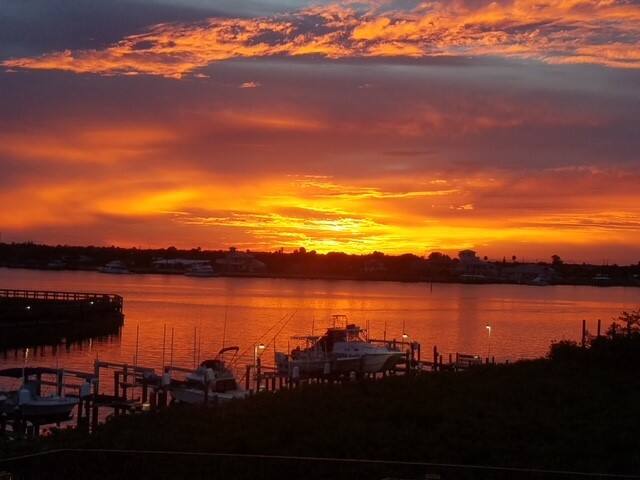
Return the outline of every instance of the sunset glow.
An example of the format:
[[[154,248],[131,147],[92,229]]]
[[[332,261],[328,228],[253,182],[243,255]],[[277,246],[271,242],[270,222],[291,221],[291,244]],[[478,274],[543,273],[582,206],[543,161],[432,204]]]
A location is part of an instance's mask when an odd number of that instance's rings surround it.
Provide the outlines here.
[[[284,8],[267,2],[261,11],[247,11],[232,3],[209,12],[195,1],[164,1],[191,13],[178,16],[169,8],[162,18],[150,15],[155,1],[135,5],[137,23],[83,38],[65,36],[71,26],[51,24],[41,39],[23,40],[16,22],[14,37],[0,56],[0,202],[0,229],[3,241],[136,246],[168,246],[265,250],[304,248],[320,251],[415,253],[473,248],[494,258],[515,256],[547,260],[553,252],[577,261],[637,263],[640,258],[640,136],[640,4],[632,0],[545,0],[420,2],[382,1],[328,3],[297,1]],[[25,22],[33,13],[16,5],[14,15]]]

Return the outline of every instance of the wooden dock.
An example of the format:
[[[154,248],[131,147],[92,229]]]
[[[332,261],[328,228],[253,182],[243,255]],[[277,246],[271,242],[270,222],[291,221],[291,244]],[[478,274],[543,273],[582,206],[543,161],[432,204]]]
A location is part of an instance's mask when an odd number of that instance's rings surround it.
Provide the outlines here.
[[[124,302],[122,297],[115,294],[7,289],[0,289],[0,349],[39,345],[54,345],[62,338],[78,339],[92,336],[114,335],[123,324],[124,318],[123,310]]]

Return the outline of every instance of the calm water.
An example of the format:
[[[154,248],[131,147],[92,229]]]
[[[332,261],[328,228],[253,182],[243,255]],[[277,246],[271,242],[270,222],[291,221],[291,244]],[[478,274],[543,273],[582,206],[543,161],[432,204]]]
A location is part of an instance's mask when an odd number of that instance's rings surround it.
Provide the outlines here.
[[[57,365],[91,370],[94,359],[133,362],[136,349],[136,333],[139,332],[138,365],[161,367],[163,351],[163,332],[166,324],[165,364],[169,362],[171,331],[174,337],[173,364],[190,367],[196,359],[210,358],[222,345],[226,315],[226,345],[240,345],[244,361],[252,359],[254,343],[263,342],[268,346],[263,354],[265,363],[272,363],[275,334],[283,317],[294,315],[283,327],[275,340],[277,349],[286,349],[290,336],[319,332],[329,325],[331,314],[342,313],[363,327],[369,325],[371,337],[382,338],[386,331],[386,338],[401,338],[403,327],[410,338],[422,342],[424,357],[428,357],[434,344],[443,352],[459,352],[495,355],[499,360],[544,356],[552,340],[579,339],[582,319],[586,319],[593,332],[599,317],[606,326],[621,310],[639,307],[640,289],[557,286],[553,287],[434,284],[431,291],[429,284],[307,280],[218,278],[195,278],[167,275],[111,275],[94,272],[66,272],[0,269],[0,288],[14,288],[117,293],[125,298],[125,325],[120,336],[59,349],[55,355],[50,347],[43,349],[29,361],[30,365]],[[11,353],[0,361],[2,367],[22,365],[21,357],[15,358]],[[490,341],[486,327],[487,323],[493,326]]]

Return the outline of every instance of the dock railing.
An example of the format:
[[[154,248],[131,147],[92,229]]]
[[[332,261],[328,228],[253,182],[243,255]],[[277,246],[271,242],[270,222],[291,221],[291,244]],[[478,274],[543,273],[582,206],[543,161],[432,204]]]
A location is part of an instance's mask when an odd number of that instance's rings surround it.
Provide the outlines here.
[[[85,302],[93,301],[103,303],[113,304],[119,312],[122,310],[123,302],[123,297],[119,295],[113,294],[78,292],[70,292],[15,289],[0,289],[0,299],[6,298],[9,299],[24,299],[48,301]]]

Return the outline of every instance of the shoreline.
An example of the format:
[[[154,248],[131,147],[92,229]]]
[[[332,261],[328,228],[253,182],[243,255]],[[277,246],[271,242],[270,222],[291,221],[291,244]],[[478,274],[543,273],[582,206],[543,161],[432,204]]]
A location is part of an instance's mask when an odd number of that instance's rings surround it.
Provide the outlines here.
[[[507,285],[541,287],[568,286],[580,286],[602,288],[622,287],[635,288],[640,287],[640,283],[613,283],[604,285],[585,282],[557,282],[546,284],[536,284],[528,282],[512,282],[486,279],[488,281],[461,281],[457,279],[441,279],[390,277],[381,277],[377,278],[358,276],[334,275],[317,275],[286,273],[262,273],[258,272],[246,273],[240,273],[223,272],[207,277],[188,277],[195,279],[228,278],[273,279],[296,280],[311,280],[369,282],[422,283],[427,284],[483,285]],[[100,272],[99,267],[73,268],[54,268],[7,265],[0,265],[0,267],[9,270],[22,270],[52,272],[94,272],[112,276],[145,275],[187,276],[184,271],[158,270],[146,268],[132,268],[127,274],[113,274]]]

